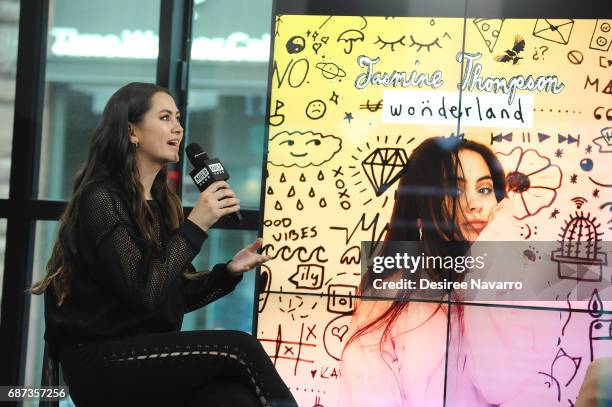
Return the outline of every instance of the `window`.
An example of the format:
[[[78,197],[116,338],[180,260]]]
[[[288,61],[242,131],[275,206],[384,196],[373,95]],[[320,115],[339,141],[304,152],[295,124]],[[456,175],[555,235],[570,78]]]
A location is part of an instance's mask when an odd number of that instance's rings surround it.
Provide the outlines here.
[[[7,224],[6,219],[0,219],[0,300],[1,302],[2,284],[3,279],[2,278],[4,274],[4,260],[5,256],[6,238],[6,226]]]
[[[9,192],[9,183],[11,159],[11,153],[13,126],[14,101],[18,35],[19,7],[19,3],[17,0],[0,2],[0,13],[3,17],[0,21],[0,88],[0,120],[0,198],[8,198]]]
[[[36,135],[40,153],[36,159],[39,181],[32,199],[42,201],[26,207],[26,220],[35,222],[31,257],[33,265],[30,271],[32,283],[42,279],[57,234],[59,203],[70,201],[75,175],[87,158],[92,133],[110,96],[121,86],[134,81],[155,83],[158,60],[160,12],[161,1],[138,0],[125,4],[117,0],[77,2],[65,0],[50,0],[49,4],[42,132]],[[256,6],[245,0],[229,8],[228,3],[217,0],[195,0],[193,61],[191,65],[188,122],[193,133],[207,137],[188,140],[201,143],[211,156],[220,157],[231,175],[232,186],[240,197],[244,209],[259,209],[264,143],[271,1],[267,0]],[[232,294],[186,317],[182,329],[233,329],[251,332],[253,317],[255,272],[250,270]],[[44,339],[44,309],[42,296],[31,296],[29,311],[23,318],[27,319],[28,333],[23,347],[14,346],[23,361],[12,362],[25,364],[23,385],[36,386],[40,384]],[[208,239],[194,265],[201,271],[219,262],[227,262],[238,251],[252,242],[256,235],[252,222],[244,227],[250,230],[211,230]],[[0,0],[2,45],[12,37],[4,34],[4,25],[14,25],[13,66],[17,55],[18,0]],[[0,147],[0,199],[8,197],[10,149]],[[5,84],[5,56],[11,48],[5,45],[0,51],[0,87],[3,95],[14,94],[13,84]],[[0,98],[0,119],[13,117],[13,97]],[[198,193],[190,181],[185,183],[183,205],[190,206]],[[3,120],[7,130],[0,126],[0,141],[7,139],[2,145],[9,147],[13,126],[9,120]],[[4,268],[4,238],[7,222],[0,218],[0,259]],[[0,201],[0,211],[12,207]],[[5,15],[14,16],[14,24],[7,19]],[[222,20],[231,18],[232,25]],[[13,216],[2,212],[0,217]]]
[[[242,208],[259,208],[261,170],[264,142],[269,46],[271,1],[254,1],[244,0],[234,1],[229,8],[226,2],[215,0],[196,0],[194,6],[193,36],[190,75],[188,132],[186,143],[198,142],[211,157],[219,157],[231,176],[230,183],[240,199]],[[186,166],[183,196],[185,204],[194,204],[198,192],[189,177],[190,164]]]
[[[154,2],[143,0],[126,3],[118,0],[78,2],[58,0],[50,4],[46,78],[46,103],[44,116],[40,163],[39,199],[66,200],[70,198],[73,177],[86,158],[91,134],[99,119],[106,102],[119,87],[132,81],[155,82],[156,62],[158,48],[159,0]]]
[[[44,338],[43,338],[45,326],[44,319],[44,297],[41,295],[31,295],[29,322],[26,356],[26,364],[24,385],[29,386],[36,386],[40,385],[42,362],[44,347]],[[34,255],[32,275],[32,282],[39,282],[45,275],[45,270],[47,262],[50,257],[58,232],[59,222],[51,221],[36,221],[35,236]]]

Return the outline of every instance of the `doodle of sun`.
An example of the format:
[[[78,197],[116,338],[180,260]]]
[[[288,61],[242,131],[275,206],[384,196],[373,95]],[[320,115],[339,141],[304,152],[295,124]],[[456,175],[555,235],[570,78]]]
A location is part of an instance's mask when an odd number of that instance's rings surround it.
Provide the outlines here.
[[[319,166],[333,158],[335,154],[339,152],[343,143],[340,138],[332,135],[326,135],[309,131],[304,132],[296,131],[291,132],[283,131],[273,136],[270,140],[269,154],[268,158],[271,165],[286,167],[296,166],[300,168],[304,168],[310,166]]]

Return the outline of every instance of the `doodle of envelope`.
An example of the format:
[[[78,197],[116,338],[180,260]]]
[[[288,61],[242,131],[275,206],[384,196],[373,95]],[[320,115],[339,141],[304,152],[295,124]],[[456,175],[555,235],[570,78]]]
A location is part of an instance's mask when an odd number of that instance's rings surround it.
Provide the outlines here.
[[[569,41],[574,24],[574,19],[537,19],[534,27],[533,34],[534,36],[545,40],[567,45]]]

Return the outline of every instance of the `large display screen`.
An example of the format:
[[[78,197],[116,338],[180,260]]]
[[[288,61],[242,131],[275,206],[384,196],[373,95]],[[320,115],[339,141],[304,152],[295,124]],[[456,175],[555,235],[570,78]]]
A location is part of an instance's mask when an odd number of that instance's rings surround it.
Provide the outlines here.
[[[535,19],[276,15],[271,70],[263,233],[265,253],[273,258],[261,268],[257,335],[301,406],[375,406],[510,405],[573,406],[588,364],[597,357],[612,356],[612,304],[606,290],[611,281],[609,242],[612,236],[612,19]],[[558,281],[585,282],[581,295],[557,295],[527,302],[516,301],[457,304],[416,301],[399,308],[396,319],[378,321],[362,336],[349,340],[361,326],[375,320],[399,300],[392,298],[361,300],[362,263],[376,251],[363,252],[362,241],[377,249],[387,239],[398,186],[413,150],[432,137],[463,138],[489,147],[504,167],[515,235],[503,235],[499,240],[533,243],[531,255]],[[586,257],[559,247],[556,257],[538,251],[537,242],[562,244],[568,241],[593,245]]]

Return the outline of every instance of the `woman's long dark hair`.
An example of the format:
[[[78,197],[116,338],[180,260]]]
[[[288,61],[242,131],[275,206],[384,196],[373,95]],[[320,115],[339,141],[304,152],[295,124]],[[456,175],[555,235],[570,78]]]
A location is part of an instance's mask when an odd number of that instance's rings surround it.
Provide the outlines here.
[[[458,137],[433,137],[422,142],[412,153],[399,183],[389,229],[382,250],[383,255],[390,253],[390,242],[422,240],[424,256],[454,256],[465,253],[469,245],[455,221],[457,208],[457,174],[460,163],[458,156],[460,150],[472,150],[481,155],[488,167],[492,177],[494,193],[498,203],[506,196],[506,183],[503,168],[494,153],[484,145]],[[393,325],[404,309],[409,305],[411,290],[400,290],[400,294],[386,311],[357,329],[347,342],[345,346],[372,330],[385,326],[380,341],[381,350],[384,342],[389,339]],[[430,281],[452,280],[447,272],[439,270],[419,270],[410,278],[418,281],[425,271]],[[384,278],[385,274],[374,275],[370,269],[363,278],[360,288],[361,295],[367,294],[367,288],[372,286],[374,278]],[[424,323],[442,309],[442,302],[437,302],[438,306]],[[463,307],[457,306],[460,321]],[[452,205],[448,205],[448,197],[452,198]]]
[[[141,122],[145,114],[150,108],[152,97],[159,92],[169,93],[167,89],[154,84],[142,83],[130,83],[117,90],[107,102],[100,121],[93,133],[87,160],[75,176],[72,195],[60,219],[58,236],[50,258],[46,266],[46,277],[31,287],[30,292],[34,294],[41,294],[51,285],[60,306],[70,293],[71,277],[80,260],[77,242],[78,213],[82,193],[91,184],[105,180],[111,180],[119,187],[140,232],[156,251],[162,250],[156,241],[153,226],[153,214],[146,201],[144,188],[140,182],[136,160],[136,148],[129,138],[128,123],[137,124]],[[158,172],[151,189],[151,193],[161,207],[164,214],[164,221],[169,230],[175,230],[183,220],[182,203],[177,195],[169,186],[167,180],[167,170],[165,166]]]

